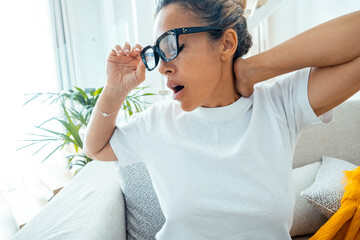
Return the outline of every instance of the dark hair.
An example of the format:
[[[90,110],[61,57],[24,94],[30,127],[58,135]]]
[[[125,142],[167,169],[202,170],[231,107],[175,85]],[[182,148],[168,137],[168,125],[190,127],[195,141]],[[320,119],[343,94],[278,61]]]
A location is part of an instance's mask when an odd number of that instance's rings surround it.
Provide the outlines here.
[[[225,30],[232,29],[236,32],[238,40],[238,45],[234,55],[234,59],[245,55],[252,46],[252,38],[247,29],[247,23],[246,19],[243,15],[246,4],[246,0],[159,0],[156,10],[155,17],[163,7],[173,3],[176,3],[185,9],[192,11],[196,18],[205,23],[206,25],[211,26],[219,27],[223,29],[222,31],[209,31],[208,34],[210,40],[215,41],[219,40],[222,36]]]

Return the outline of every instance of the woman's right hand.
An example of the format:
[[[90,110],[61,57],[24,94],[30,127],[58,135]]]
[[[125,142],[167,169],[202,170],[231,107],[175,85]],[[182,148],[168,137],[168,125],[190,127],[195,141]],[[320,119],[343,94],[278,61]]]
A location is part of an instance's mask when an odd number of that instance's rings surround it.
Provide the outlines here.
[[[117,90],[128,93],[136,87],[145,80],[145,71],[146,69],[140,55],[142,48],[138,43],[132,49],[128,42],[126,42],[123,47],[116,44],[110,53],[107,60],[107,66],[106,70],[107,78],[107,86]]]
[[[249,76],[249,72],[248,70],[249,68],[247,67],[246,60],[240,57],[234,61],[233,66],[233,70],[235,74],[236,86],[237,91],[241,96],[245,97],[249,97],[253,94],[254,90],[254,84],[251,80]]]

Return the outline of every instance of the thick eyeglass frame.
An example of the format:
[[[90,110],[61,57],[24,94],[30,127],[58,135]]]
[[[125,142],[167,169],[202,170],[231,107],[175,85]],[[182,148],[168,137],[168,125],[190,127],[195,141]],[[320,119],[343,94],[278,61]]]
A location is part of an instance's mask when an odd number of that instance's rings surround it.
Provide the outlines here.
[[[174,59],[178,56],[180,52],[183,48],[183,44],[180,48],[179,45],[179,35],[183,34],[198,33],[213,30],[222,30],[222,28],[209,26],[202,26],[198,27],[194,27],[180,28],[172,29],[162,34],[157,40],[155,45],[153,46],[150,45],[144,48],[141,52],[141,57],[148,71],[151,71],[157,67],[160,57],[164,62],[168,62]],[[169,35],[175,35],[176,37],[176,54],[175,56],[168,59],[166,57],[163,52],[160,48],[159,45],[162,39],[163,39]],[[145,53],[145,52],[152,47],[154,54],[155,64],[153,68],[150,68],[147,63]]]

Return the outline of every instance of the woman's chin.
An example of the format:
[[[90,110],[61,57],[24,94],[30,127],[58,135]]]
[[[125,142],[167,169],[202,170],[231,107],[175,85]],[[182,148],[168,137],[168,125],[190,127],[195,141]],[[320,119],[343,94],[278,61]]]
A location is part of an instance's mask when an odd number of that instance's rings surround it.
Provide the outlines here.
[[[194,110],[200,106],[196,106],[196,104],[193,104],[185,102],[181,102],[181,107],[183,111],[190,112]]]

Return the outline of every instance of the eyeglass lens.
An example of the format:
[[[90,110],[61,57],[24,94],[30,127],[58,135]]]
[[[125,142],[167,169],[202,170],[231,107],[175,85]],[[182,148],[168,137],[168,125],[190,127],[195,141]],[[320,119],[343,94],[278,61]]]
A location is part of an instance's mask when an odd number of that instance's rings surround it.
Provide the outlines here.
[[[146,50],[144,54],[145,55],[145,59],[148,66],[148,68],[152,69],[155,68],[156,63],[155,60],[155,54],[153,48],[150,48]]]
[[[170,60],[174,58],[177,54],[177,49],[176,36],[172,34],[166,36],[160,41],[159,46],[159,50],[162,52],[158,53],[166,60]],[[153,48],[150,48],[145,51],[145,59],[147,64],[150,69],[155,68],[156,63],[155,58],[155,53]]]
[[[166,60],[169,60],[175,57],[177,53],[177,47],[176,40],[176,36],[172,34],[165,36],[161,41],[160,40],[159,46],[161,53]]]

